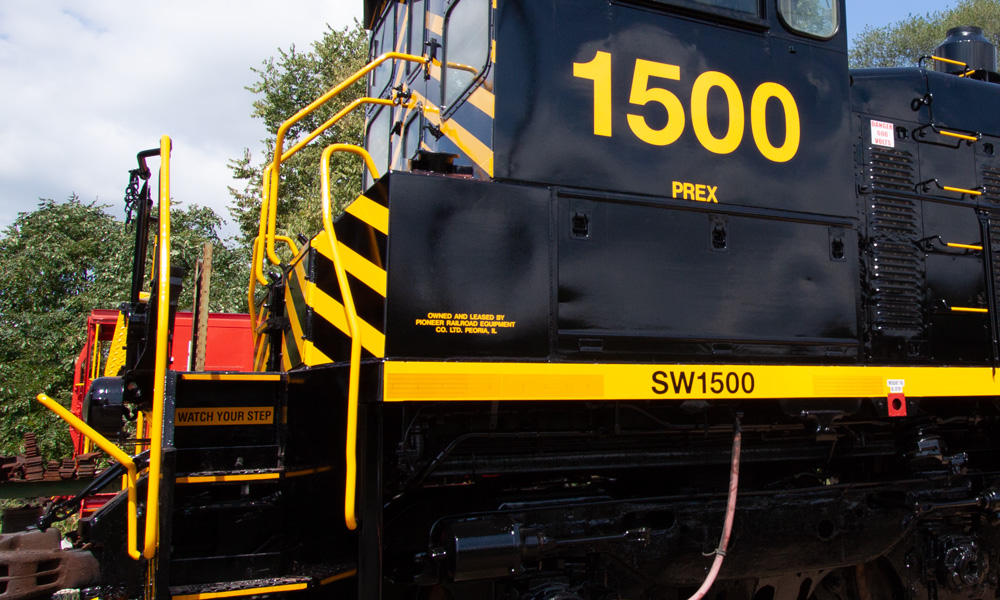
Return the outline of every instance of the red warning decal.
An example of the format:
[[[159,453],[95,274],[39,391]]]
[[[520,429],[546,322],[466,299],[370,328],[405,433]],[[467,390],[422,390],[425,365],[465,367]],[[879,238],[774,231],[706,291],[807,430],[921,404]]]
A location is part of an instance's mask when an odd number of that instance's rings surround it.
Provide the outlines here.
[[[886,381],[889,389],[889,393],[887,397],[888,403],[888,415],[891,417],[905,417],[907,413],[906,408],[906,400],[903,391],[905,384],[905,380],[899,379],[891,379]]]

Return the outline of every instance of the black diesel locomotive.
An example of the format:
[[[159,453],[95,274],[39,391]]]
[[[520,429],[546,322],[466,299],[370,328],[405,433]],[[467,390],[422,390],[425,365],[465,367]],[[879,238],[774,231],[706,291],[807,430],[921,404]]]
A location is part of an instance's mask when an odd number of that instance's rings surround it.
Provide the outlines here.
[[[255,312],[258,375],[167,372],[159,442],[154,434],[149,460],[161,455],[159,535],[139,562],[125,557],[125,494],[82,523],[79,542],[99,559],[104,595],[197,599],[261,595],[411,599],[575,600],[987,598],[1000,594],[1000,413],[998,295],[1000,248],[1000,98],[995,51],[975,28],[960,28],[916,68],[848,71],[844,0],[371,0],[364,7],[372,38],[366,145],[370,185],[339,219],[310,240],[275,274]],[[277,258],[270,212],[279,200],[277,162],[270,169],[256,258]]]

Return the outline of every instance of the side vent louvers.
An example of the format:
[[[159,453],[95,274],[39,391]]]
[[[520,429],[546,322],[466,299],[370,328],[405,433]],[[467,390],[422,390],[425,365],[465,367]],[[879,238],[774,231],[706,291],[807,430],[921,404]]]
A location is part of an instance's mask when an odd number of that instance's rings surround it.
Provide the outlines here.
[[[984,193],[982,198],[994,203],[1000,203],[1000,168],[989,166],[984,166],[982,173],[982,184],[984,187]]]
[[[908,193],[913,193],[915,183],[912,176],[914,160],[910,152],[885,148],[871,148],[870,153],[871,164],[870,165],[871,181],[875,189],[893,190]]]
[[[913,242],[920,237],[920,219],[915,201],[902,195],[913,195],[913,158],[910,152],[881,148],[870,150],[870,169],[873,194],[867,199],[868,205],[869,239],[872,246],[869,279],[873,322],[876,329],[888,334],[909,337],[920,334],[925,326],[923,303],[924,266],[919,249]]]

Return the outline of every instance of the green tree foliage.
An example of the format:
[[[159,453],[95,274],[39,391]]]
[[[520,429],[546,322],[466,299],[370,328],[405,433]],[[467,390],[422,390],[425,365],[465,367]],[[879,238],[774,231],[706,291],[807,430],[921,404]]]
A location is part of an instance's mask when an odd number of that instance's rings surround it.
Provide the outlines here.
[[[0,290],[0,454],[18,454],[24,432],[35,431],[44,456],[56,458],[70,453],[67,426],[33,399],[41,391],[68,407],[71,399],[74,363],[86,340],[86,319],[93,308],[116,308],[128,299],[132,269],[134,231],[104,211],[105,206],[82,202],[74,195],[63,203],[43,199],[34,212],[22,213],[0,236],[0,276],[4,282]],[[202,256],[204,242],[213,242],[213,270],[210,306],[215,311],[245,311],[249,267],[245,251],[230,248],[220,239],[218,231],[223,221],[210,209],[194,205],[187,209],[176,205],[171,214],[172,262],[188,269],[180,302],[182,310],[190,308],[195,261]],[[152,264],[152,251],[147,260],[147,276]]]
[[[248,148],[242,157],[229,161],[235,180],[244,182],[243,189],[229,188],[234,200],[229,210],[239,226],[240,242],[249,245],[257,235],[261,197],[261,177],[264,168],[271,160],[278,129],[283,122],[331,88],[345,80],[365,65],[367,56],[367,34],[358,22],[354,27],[337,30],[330,28],[309,52],[300,52],[293,46],[287,51],[279,49],[279,56],[264,61],[261,67],[253,69],[259,80],[247,89],[258,96],[253,105],[253,116],[263,120],[268,136],[262,142],[264,149],[258,163]],[[310,237],[321,229],[320,186],[319,165],[322,148],[334,142],[362,144],[364,132],[364,114],[360,108],[330,129],[282,166],[277,221],[278,231],[292,237],[300,233]],[[331,161],[331,189],[335,213],[361,192],[362,166],[358,157],[344,153],[335,153]],[[285,138],[284,149],[288,149],[355,99],[364,95],[365,83],[363,79],[291,128]]]
[[[943,41],[949,28],[965,25],[973,25],[983,28],[985,36],[995,44],[1000,43],[1000,0],[960,0],[954,8],[923,15],[912,15],[895,23],[879,28],[867,27],[854,38],[854,46],[850,52],[850,63],[852,67],[884,67],[915,66],[921,56],[928,55]]]
[[[68,407],[73,381],[73,364],[85,340],[85,319],[92,308],[113,307],[126,298],[128,290],[121,282],[128,279],[131,246],[120,222],[103,212],[103,206],[82,202],[73,195],[64,204],[42,199],[34,213],[22,213],[0,236],[0,339],[0,451],[7,454],[20,452],[21,438],[26,431],[36,431],[44,454],[59,457],[69,452],[69,437],[63,424],[33,399],[42,391]]]
[[[212,270],[209,307],[214,312],[247,312],[247,286],[249,279],[249,251],[238,244],[226,243],[218,233],[224,221],[212,209],[193,204],[186,209],[172,210],[171,219],[171,264],[184,267],[187,271],[179,304],[179,310],[192,310],[195,268],[197,261],[203,257],[203,250],[206,242],[213,243]]]

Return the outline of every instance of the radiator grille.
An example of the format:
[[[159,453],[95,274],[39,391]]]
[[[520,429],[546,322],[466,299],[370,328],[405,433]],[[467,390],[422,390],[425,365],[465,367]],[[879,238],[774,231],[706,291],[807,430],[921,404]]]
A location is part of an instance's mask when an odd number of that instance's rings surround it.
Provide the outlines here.
[[[992,253],[992,274],[995,293],[995,302],[994,306],[1000,307],[1000,214],[994,211],[991,211],[989,223],[990,249]]]
[[[913,170],[914,160],[912,154],[907,151],[884,148],[870,148],[870,173],[871,181],[876,190],[891,190],[903,192],[914,192]]]
[[[890,330],[894,335],[912,336],[923,332],[925,325],[923,304],[925,275],[922,254],[914,241],[920,238],[921,223],[916,200],[912,197],[914,184],[913,173],[914,161],[911,153],[900,150],[880,148],[870,150],[870,173],[874,192],[867,200],[869,238],[872,245],[869,279],[872,322],[876,330]]]
[[[1000,169],[990,166],[984,166],[982,173],[982,184],[984,187],[983,199],[986,199],[994,203],[1000,203]]]

